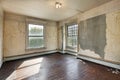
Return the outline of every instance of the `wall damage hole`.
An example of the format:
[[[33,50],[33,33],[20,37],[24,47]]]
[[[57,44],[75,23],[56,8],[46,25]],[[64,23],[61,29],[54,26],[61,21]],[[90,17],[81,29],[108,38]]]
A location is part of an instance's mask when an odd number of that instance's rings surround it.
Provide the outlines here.
[[[106,70],[114,74],[120,74],[120,70],[116,69],[109,68]]]

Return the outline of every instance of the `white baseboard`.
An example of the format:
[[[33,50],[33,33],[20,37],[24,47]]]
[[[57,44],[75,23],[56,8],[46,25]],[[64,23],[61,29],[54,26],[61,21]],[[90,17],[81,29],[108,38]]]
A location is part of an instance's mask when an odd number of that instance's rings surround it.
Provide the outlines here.
[[[0,69],[2,66],[2,62],[0,62]]]
[[[8,57],[4,58],[3,62],[4,60],[4,62],[7,61],[15,60],[25,58],[37,56],[48,54],[50,54],[58,52],[57,50],[50,50],[52,51],[39,52],[29,54],[16,56]]]
[[[63,54],[67,53],[72,55],[76,56],[76,52],[66,51],[62,51],[58,50],[60,51],[56,50],[51,50],[53,51],[48,51],[44,52],[36,53],[25,55],[23,55],[11,57],[4,58],[4,62],[7,61],[9,61],[19,59],[26,58],[30,57],[43,55],[47,54],[51,54],[54,53],[59,52]],[[96,63],[106,66],[118,69],[120,69],[120,65],[118,64],[114,64],[109,62],[96,59],[93,58],[80,55],[77,55],[77,57],[81,59],[90,61]],[[0,66],[0,68],[2,64],[1,62]]]
[[[88,57],[81,55],[77,55],[78,58],[89,61],[99,64],[109,67],[116,68],[116,69],[120,69],[120,64],[116,64],[109,62],[101,60],[96,59],[89,57]],[[76,56],[76,53],[74,52],[66,51],[66,53]]]
[[[2,67],[3,61],[1,58],[0,63],[0,69]]]
[[[120,65],[119,64],[115,64],[110,62],[100,60],[88,57],[82,56],[78,56],[78,58],[90,61],[96,63],[106,66],[118,69],[120,69]]]
[[[57,52],[64,54],[67,52],[60,50]]]
[[[72,55],[76,56],[76,52],[68,51],[65,52],[68,53]]]

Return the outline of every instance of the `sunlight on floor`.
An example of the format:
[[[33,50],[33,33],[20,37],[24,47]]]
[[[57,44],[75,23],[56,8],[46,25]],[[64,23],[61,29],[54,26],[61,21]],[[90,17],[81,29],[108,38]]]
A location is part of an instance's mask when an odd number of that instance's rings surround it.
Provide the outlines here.
[[[34,58],[36,59],[32,59],[24,61],[18,68],[18,69],[21,68],[34,65],[36,64],[40,64],[43,60],[43,58]]]
[[[26,78],[27,78],[38,73],[39,73],[42,61],[43,61],[43,58],[38,58],[36,59],[37,58],[25,61],[13,72],[6,80],[20,80]]]

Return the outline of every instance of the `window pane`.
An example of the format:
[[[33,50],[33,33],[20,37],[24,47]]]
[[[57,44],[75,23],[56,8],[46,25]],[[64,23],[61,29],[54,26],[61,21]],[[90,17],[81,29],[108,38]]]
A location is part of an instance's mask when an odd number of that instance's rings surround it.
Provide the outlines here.
[[[77,47],[77,36],[73,36],[75,37],[68,37],[68,41],[67,39],[68,43],[67,46],[76,47]]]
[[[44,47],[44,38],[42,37],[29,37],[29,46],[28,44],[29,47],[27,48],[39,48]]]
[[[68,36],[67,41],[67,46],[76,47],[77,47],[77,39],[78,29],[78,25],[70,25],[69,27],[68,25],[68,30],[67,35],[68,33],[67,38]]]
[[[68,37],[67,39],[68,43],[67,41],[67,46],[72,46],[72,37]]]
[[[41,25],[29,24],[29,36],[43,36],[43,25]]]
[[[75,37],[72,37],[72,45],[73,47],[77,47],[77,36],[73,36]]]

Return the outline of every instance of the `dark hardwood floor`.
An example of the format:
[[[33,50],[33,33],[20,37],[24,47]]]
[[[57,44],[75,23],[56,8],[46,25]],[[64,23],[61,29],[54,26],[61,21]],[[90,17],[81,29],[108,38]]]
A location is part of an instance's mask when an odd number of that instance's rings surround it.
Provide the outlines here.
[[[84,62],[79,59],[77,59],[73,56],[65,54],[66,55],[58,54],[60,53],[56,53],[54,54],[48,55],[36,57],[29,58],[17,60],[13,61],[5,62],[0,70],[0,80],[120,80],[120,74],[114,74],[110,71],[107,70],[108,68],[101,65],[96,64],[91,62],[85,61]]]

